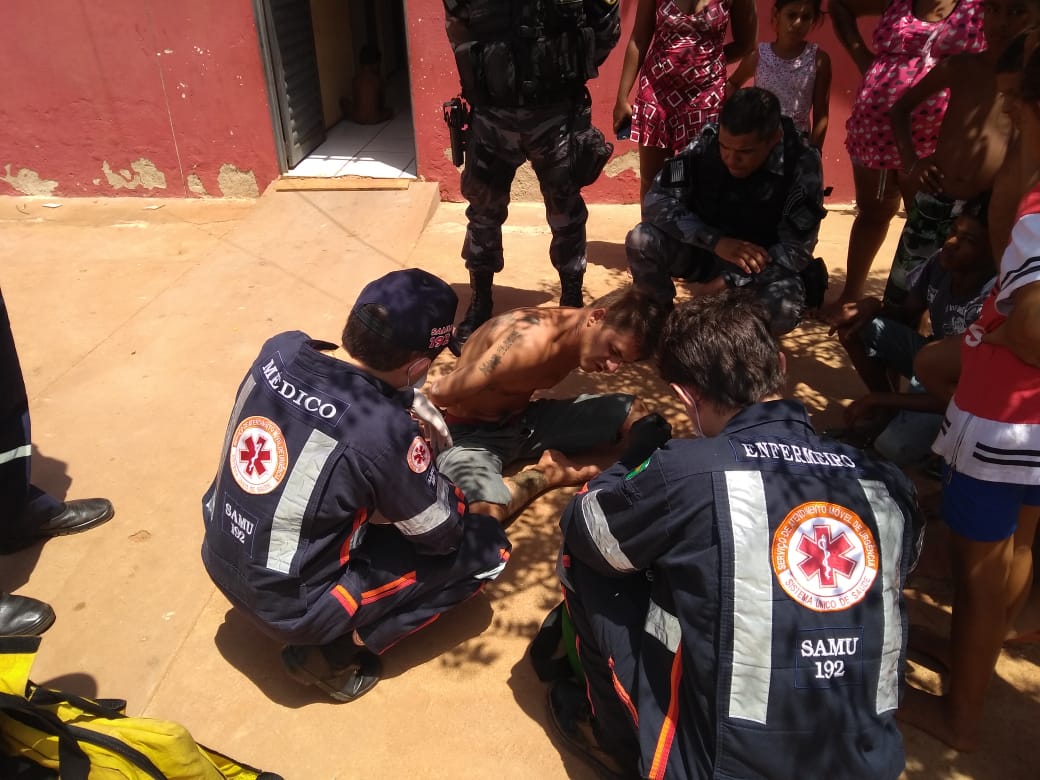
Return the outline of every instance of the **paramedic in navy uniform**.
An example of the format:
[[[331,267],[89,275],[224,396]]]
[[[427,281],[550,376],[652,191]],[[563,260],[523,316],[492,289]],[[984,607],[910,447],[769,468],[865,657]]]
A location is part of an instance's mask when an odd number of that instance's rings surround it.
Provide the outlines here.
[[[593,731],[626,768],[648,778],[898,778],[904,766],[904,749],[895,721],[904,670],[907,624],[901,590],[919,542],[920,523],[913,486],[897,468],[814,432],[801,403],[781,400],[784,362],[761,303],[734,289],[681,304],[668,319],[659,347],[659,370],[686,408],[699,438],[671,440],[658,449],[632,455],[592,480],[568,505],[561,521],[564,537],[560,569],[595,712]],[[564,680],[553,689],[551,703],[557,725],[576,709],[566,698],[584,690]]]
[[[286,643],[281,657],[290,674],[300,682],[315,685],[336,700],[349,701],[370,690],[380,678],[379,654],[473,594],[503,569],[511,547],[498,524],[487,516],[468,513],[464,496],[433,464],[437,448],[450,443],[440,414],[419,391],[430,365],[449,340],[458,298],[447,284],[423,270],[413,269],[392,272],[364,287],[343,330],[342,345],[313,340],[300,331],[280,334],[267,341],[240,387],[227,430],[218,474],[203,500],[205,532],[202,555],[209,574],[228,599],[273,639]]]

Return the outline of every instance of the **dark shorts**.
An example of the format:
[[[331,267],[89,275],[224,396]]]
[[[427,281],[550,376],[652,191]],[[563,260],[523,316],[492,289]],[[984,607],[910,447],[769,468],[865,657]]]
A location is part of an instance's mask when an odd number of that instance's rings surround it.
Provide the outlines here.
[[[448,423],[455,445],[439,455],[437,467],[461,489],[469,501],[483,501],[504,505],[509,503],[510,493],[502,478],[503,469],[520,460],[537,458],[547,449],[556,449],[568,454],[583,452],[610,445],[618,441],[621,428],[631,409],[635,397],[625,394],[584,395],[571,399],[543,399],[531,402],[522,414],[503,423],[469,424]]]

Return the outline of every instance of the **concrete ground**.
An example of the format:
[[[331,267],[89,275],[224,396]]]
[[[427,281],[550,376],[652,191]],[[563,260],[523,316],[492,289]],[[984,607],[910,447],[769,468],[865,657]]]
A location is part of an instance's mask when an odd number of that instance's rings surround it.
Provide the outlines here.
[[[546,715],[545,691],[525,658],[526,646],[559,593],[552,566],[559,538],[555,520],[571,491],[545,495],[510,529],[515,554],[503,576],[478,596],[386,654],[384,679],[372,693],[352,704],[333,704],[284,676],[276,647],[244,622],[210,583],[200,563],[200,499],[214,473],[235,389],[265,338],[291,328],[336,341],[352,299],[368,280],[396,268],[420,265],[452,282],[467,302],[466,273],[458,256],[465,224],[462,206],[436,203],[436,185],[418,184],[407,192],[270,192],[258,201],[55,200],[0,198],[0,275],[28,387],[34,434],[33,480],[59,497],[108,496],[116,506],[116,517],[104,527],[0,557],[0,587],[52,602],[59,619],[43,640],[33,677],[40,683],[82,694],[127,698],[131,714],[181,721],[204,743],[290,779],[424,777],[591,778],[581,761],[552,744]],[[1011,648],[1001,656],[990,702],[984,752],[960,755],[907,727],[908,778],[1037,778],[1034,751],[1040,731],[1040,646]],[[863,391],[838,346],[821,326],[809,324],[787,338],[792,393],[811,407],[818,428],[841,423],[841,406]],[[514,205],[505,233],[506,269],[498,278],[497,309],[555,302],[559,285],[547,258],[548,232],[540,205]],[[626,280],[623,237],[639,216],[635,206],[592,207],[586,293],[597,295]],[[636,365],[611,378],[575,375],[560,390],[631,389],[664,409],[681,431],[679,409],[648,367]],[[911,606],[913,617],[943,628],[948,617],[950,591],[936,547],[926,577],[920,576]],[[851,215],[835,211],[824,221],[819,251],[833,269],[842,267]],[[880,289],[888,262],[878,262],[872,282]],[[934,687],[939,681],[915,668],[915,679]],[[891,257],[897,223],[879,260]],[[451,366],[446,352],[434,372]]]

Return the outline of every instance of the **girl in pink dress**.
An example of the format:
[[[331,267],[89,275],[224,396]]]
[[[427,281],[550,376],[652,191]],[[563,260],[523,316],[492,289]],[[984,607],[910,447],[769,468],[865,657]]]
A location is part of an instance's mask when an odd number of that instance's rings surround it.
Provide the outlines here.
[[[852,160],[857,212],[850,234],[845,287],[838,300],[829,307],[828,317],[838,313],[844,303],[860,299],[873,259],[886,236],[888,225],[899,207],[900,195],[906,204],[914,198],[900,169],[901,163],[888,116],[891,106],[939,61],[956,53],[984,51],[986,46],[982,28],[983,0],[832,0],[830,10],[836,34],[864,76],[846,127],[846,147]],[[912,114],[912,127],[917,156],[926,158],[933,152],[947,102],[948,94],[942,91],[923,102]],[[881,14],[873,38],[874,52],[867,48],[855,22],[860,16]]]
[[[757,32],[757,15],[754,0],[639,0],[633,29],[626,51],[613,118],[615,131],[622,131],[631,122],[631,138],[639,143],[640,161],[640,202],[666,159],[695,139],[705,124],[716,121],[724,98],[727,64],[738,60],[753,46]],[[635,103],[629,103],[629,96],[639,74]],[[729,25],[733,33],[733,42],[724,44]]]

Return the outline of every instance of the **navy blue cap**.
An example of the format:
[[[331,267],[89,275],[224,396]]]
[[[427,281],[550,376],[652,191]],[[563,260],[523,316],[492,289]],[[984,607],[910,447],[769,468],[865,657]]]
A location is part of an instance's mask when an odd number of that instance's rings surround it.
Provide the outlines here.
[[[414,268],[392,272],[371,282],[362,290],[353,307],[353,313],[371,330],[397,346],[417,351],[438,350],[447,345],[450,338],[458,304],[457,295],[447,283],[426,271]],[[377,304],[385,308],[388,316],[383,323],[362,308],[367,304]]]

